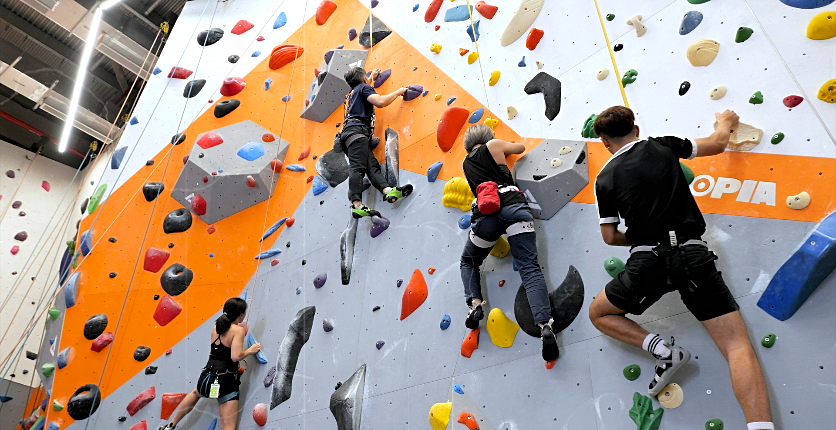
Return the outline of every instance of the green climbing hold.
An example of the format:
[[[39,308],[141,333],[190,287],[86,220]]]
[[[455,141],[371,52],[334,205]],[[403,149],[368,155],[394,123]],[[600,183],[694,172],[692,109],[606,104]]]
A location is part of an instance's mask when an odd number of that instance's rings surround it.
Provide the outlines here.
[[[761,341],[762,345],[767,348],[771,348],[774,344],[776,340],[776,335],[772,333],[770,333],[763,337]]]
[[[620,273],[624,270],[625,266],[624,262],[618,258],[614,257],[609,257],[611,258],[606,259],[604,263],[604,267],[607,272],[610,276],[614,278]]]
[[[626,72],[622,78],[621,83],[622,81],[622,85],[626,87],[627,85],[636,81],[636,76],[638,76],[638,72],[634,69],[631,69]]]
[[[73,257],[72,262],[72,267],[73,269],[77,269],[78,263],[78,258],[80,254],[80,252],[76,251]]]
[[[736,43],[741,43],[749,39],[753,33],[753,29],[752,29],[748,27],[739,27],[736,33],[735,40]]]
[[[52,406],[53,411],[60,411],[64,409],[64,407],[56,400],[54,400]]]
[[[606,17],[607,21],[613,21],[615,17],[615,15],[611,13],[609,14],[607,14]]]
[[[763,102],[763,96],[761,92],[762,91],[756,91],[749,99],[749,103],[754,104],[762,104]]]
[[[597,117],[597,114],[591,114],[586,120],[582,129],[582,137],[587,138],[598,138],[599,136],[595,133],[594,128],[594,123]]]
[[[60,312],[55,306],[51,306],[48,310],[48,313],[51,319],[55,320],[56,319],[60,316]]]
[[[629,411],[629,416],[637,424],[637,430],[658,430],[663,416],[663,408],[659,408],[655,410],[652,409],[652,402],[650,398],[639,393],[635,392],[633,396],[633,405]]]
[[[711,0],[688,0],[688,3],[693,4],[702,4],[707,2]]]
[[[75,252],[76,246],[76,241],[74,240],[68,240],[66,243],[66,244],[68,248],[68,253],[71,254]]]
[[[55,369],[55,365],[51,363],[44,363],[42,366],[41,370],[44,377],[48,377],[51,376]]]
[[[771,141],[772,144],[778,144],[783,140],[785,136],[783,132],[778,132],[772,136]]]
[[[88,214],[92,214],[98,207],[104,194],[107,189],[107,184],[101,184],[89,199],[87,210]]]
[[[637,364],[627,365],[623,370],[623,374],[626,379],[630,381],[634,381],[640,377],[641,373],[641,367]]]
[[[705,429],[708,430],[722,430],[724,425],[722,420],[720,419],[714,419],[707,421],[705,424]]]
[[[693,181],[695,177],[693,170],[688,166],[681,162],[680,161],[680,165],[687,182],[690,185]]]

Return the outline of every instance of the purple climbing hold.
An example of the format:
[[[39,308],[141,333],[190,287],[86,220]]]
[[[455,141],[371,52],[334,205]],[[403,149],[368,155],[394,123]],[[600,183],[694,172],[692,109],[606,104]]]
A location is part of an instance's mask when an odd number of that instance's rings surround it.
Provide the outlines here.
[[[291,95],[286,95],[282,97],[282,101],[284,102],[288,102],[291,98]]]
[[[326,332],[331,332],[333,329],[334,328],[331,322],[327,319],[323,319],[323,330]]]
[[[6,176],[10,178],[15,178],[15,172],[13,170],[9,170],[7,171],[6,172]]]
[[[403,99],[406,101],[410,101],[415,99],[419,97],[424,91],[423,87],[420,85],[408,85],[406,91],[403,95]]]
[[[440,161],[435,163],[428,168],[427,174],[428,182],[435,182],[442,167],[444,163]]]
[[[276,366],[272,366],[268,371],[267,375],[265,377],[263,382],[265,388],[270,387],[273,383],[276,373],[277,369]]]
[[[385,341],[381,340],[380,340],[376,342],[376,348],[380,351],[385,344]]]
[[[377,0],[372,0],[371,3],[371,7],[374,8],[379,4],[379,1]]]
[[[392,71],[391,69],[388,69],[381,71],[376,78],[375,78],[373,87],[376,88],[380,87],[382,84],[386,82],[391,75]]]
[[[327,273],[321,273],[316,276],[313,280],[313,285],[318,289],[323,287],[327,280]]]
[[[334,50],[328,50],[324,55],[324,60],[326,64],[330,64],[330,62],[333,56],[334,52]]]
[[[28,234],[24,231],[21,231],[14,236],[14,239],[22,242],[26,240],[28,238]]]
[[[404,279],[399,279],[396,281],[396,285],[399,289],[402,286],[403,280]]]
[[[352,28],[351,27],[348,31],[348,36],[350,41],[352,41],[357,37],[357,33],[356,29]]]
[[[376,216],[372,216],[371,219],[373,225],[370,232],[372,238],[376,238],[378,236],[383,232],[389,228],[390,222],[387,218]]]
[[[343,49],[344,47],[344,45],[342,44],[340,45],[339,45],[334,49]]]
[[[14,201],[11,207],[14,209],[19,209],[22,204],[22,202],[20,201]]]

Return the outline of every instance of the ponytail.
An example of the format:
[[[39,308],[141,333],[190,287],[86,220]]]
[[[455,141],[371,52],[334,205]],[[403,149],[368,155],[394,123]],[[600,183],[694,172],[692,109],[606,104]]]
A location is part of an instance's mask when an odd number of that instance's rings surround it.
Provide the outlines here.
[[[224,303],[223,312],[220,317],[216,319],[215,326],[217,333],[221,335],[227,332],[232,325],[232,322],[236,320],[241,315],[246,313],[247,305],[243,299],[237,298],[230,298]]]

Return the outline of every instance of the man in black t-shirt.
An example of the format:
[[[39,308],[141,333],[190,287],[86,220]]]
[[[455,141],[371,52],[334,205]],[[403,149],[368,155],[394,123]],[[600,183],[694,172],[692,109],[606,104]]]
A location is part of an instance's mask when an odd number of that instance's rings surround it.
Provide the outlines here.
[[[401,88],[394,92],[383,96],[377,94],[371,85],[381,70],[375,69],[368,74],[362,67],[353,67],[344,76],[347,83],[352,89],[346,97],[344,118],[340,145],[343,146],[349,161],[349,198],[352,204],[351,209],[353,218],[380,215],[377,211],[370,209],[362,203],[363,176],[367,175],[371,184],[383,194],[386,201],[392,203],[409,195],[413,188],[411,184],[400,186],[388,183],[387,179],[381,172],[380,164],[373,155],[370,148],[372,133],[374,126],[374,107],[383,108],[388,106],[399,96],[405,93],[406,88]]]
[[[653,137],[639,141],[639,127],[635,125],[633,112],[626,107],[616,106],[603,111],[594,122],[594,130],[612,155],[595,180],[595,193],[603,239],[608,245],[631,246],[631,255],[623,272],[617,275],[593,301],[589,310],[591,322],[605,334],[648,351],[656,358],[656,370],[648,392],[653,398],[670,382],[673,374],[690,360],[690,353],[680,346],[668,343],[626,317],[627,313],[640,315],[667,292],[679,291],[683,303],[705,327],[729,363],[732,386],[747,420],[749,430],[772,430],[770,407],[763,375],[737,304],[713,263],[717,258],[700,238],[707,227],[680,166],[679,159],[718,155],[726,149],[731,132],[739,123],[738,115],[729,110],[716,114],[718,125],[710,137],[692,140],[673,137]],[[625,223],[627,232],[617,230],[622,218]]]

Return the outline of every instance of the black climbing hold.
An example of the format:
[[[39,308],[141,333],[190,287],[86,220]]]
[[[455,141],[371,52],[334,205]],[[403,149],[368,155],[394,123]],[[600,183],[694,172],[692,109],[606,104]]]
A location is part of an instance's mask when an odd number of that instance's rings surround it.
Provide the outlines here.
[[[198,158],[203,158],[204,156],[204,154],[203,153],[199,153]]]
[[[83,334],[86,339],[91,340],[95,339],[104,332],[108,324],[108,317],[104,314],[97,314],[92,316],[85,322]]]
[[[146,162],[146,166],[150,166],[154,164],[154,160],[152,158],[151,160],[147,160]]]
[[[540,72],[526,84],[524,90],[528,95],[539,93],[543,94],[546,106],[545,114],[548,119],[552,120],[557,116],[560,111],[561,103],[561,81],[545,72]]]
[[[240,101],[236,99],[230,99],[219,102],[215,107],[214,110],[214,116],[217,118],[221,118],[233,111],[240,106]]]
[[[26,358],[30,360],[35,360],[38,358],[38,354],[34,352],[30,351],[26,351]]]
[[[533,175],[533,179],[537,181],[544,179],[547,175]]]
[[[372,311],[375,312],[379,310],[380,308],[380,306],[376,306],[374,307],[373,307]]]
[[[199,93],[205,85],[206,81],[205,79],[196,79],[187,83],[183,91],[183,98],[191,98],[199,94]]]
[[[200,31],[197,37],[197,43],[201,46],[209,46],[219,41],[223,37],[224,33],[223,29],[217,28],[210,28],[212,29]]]
[[[575,267],[570,265],[566,278],[557,288],[549,293],[552,317],[554,321],[552,326],[554,333],[559,333],[570,325],[580,312],[584,299],[584,291],[583,280]],[[521,286],[516,295],[514,306],[514,312],[516,320],[522,330],[531,336],[539,338],[541,334],[540,328],[534,322],[532,314],[525,289]]]
[[[184,208],[179,208],[169,213],[165,218],[163,224],[163,231],[168,234],[171,233],[185,232],[192,226],[192,216],[189,210]]]
[[[306,260],[304,258],[301,262],[302,265],[305,265],[306,264]]]
[[[163,183],[157,182],[151,182],[143,185],[142,191],[146,201],[150,202],[154,200],[158,195],[162,193],[165,188]]]
[[[26,369],[25,368],[22,372],[22,374],[26,375],[26,373],[27,375],[29,371]]]
[[[118,421],[121,422],[125,422],[127,419],[128,418],[124,416],[120,416],[119,418],[118,416]]]
[[[176,134],[172,136],[171,140],[171,144],[174,145],[178,145],[185,141],[186,137],[185,133],[181,132]]]
[[[135,350],[133,356],[136,361],[140,361],[140,362],[145,360],[149,357],[151,352],[151,348],[146,346],[138,346]]]
[[[67,413],[75,420],[82,420],[87,418],[96,412],[101,402],[101,396],[98,385],[90,384],[85,384],[78,388],[71,396],[67,404]]]
[[[576,165],[583,163],[586,157],[586,151],[582,151],[579,155],[575,162]]]
[[[173,243],[169,243],[168,246],[168,248],[173,248],[174,246],[174,244]]]
[[[377,44],[393,32],[388,27],[374,16],[372,16],[372,23],[371,27],[372,31],[371,38],[372,46]],[[367,48],[371,47],[370,44],[370,30],[369,20],[367,19],[365,24],[359,35],[358,43]]]
[[[237,63],[240,57],[237,55],[231,55],[228,57],[228,61],[231,63]]]
[[[686,94],[690,88],[691,84],[687,81],[683,81],[680,86],[679,89],[679,95],[682,96]]]
[[[112,243],[116,243],[117,241],[117,239],[113,237],[111,237],[107,240]]]
[[[155,374],[158,368],[157,366],[149,366],[145,368],[145,373],[146,375]]]
[[[619,43],[620,44],[616,44],[613,48],[614,51],[617,52],[623,49],[623,45]]]
[[[86,209],[88,205],[89,201],[89,198],[85,198],[85,199],[82,203],[81,207],[80,208],[82,214],[86,213]]]
[[[157,294],[154,295],[154,300],[159,300],[160,296]]]
[[[317,159],[316,170],[320,177],[328,183],[331,187],[335,188],[347,179],[349,175],[349,167],[345,155],[341,152],[336,152],[330,150]]]
[[[322,85],[322,84],[326,77],[328,73],[326,72],[322,72],[316,77],[317,79],[317,81],[318,85]]]
[[[291,246],[290,242],[287,242],[286,245],[287,249],[288,248]]]
[[[117,273],[115,272],[110,272],[109,275],[110,278],[115,278],[117,275]]]
[[[337,382],[337,384],[335,386],[335,391],[339,389],[342,385],[342,382]]]
[[[192,281],[194,276],[192,271],[181,264],[175,263],[167,268],[160,277],[161,286],[166,293],[172,296],[176,296],[183,293],[188,287]]]

